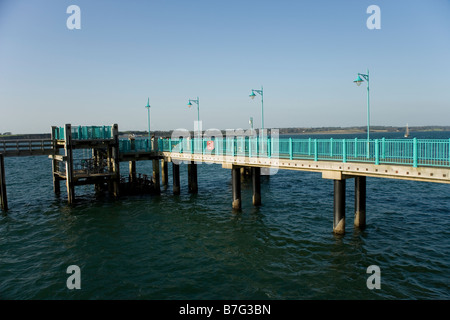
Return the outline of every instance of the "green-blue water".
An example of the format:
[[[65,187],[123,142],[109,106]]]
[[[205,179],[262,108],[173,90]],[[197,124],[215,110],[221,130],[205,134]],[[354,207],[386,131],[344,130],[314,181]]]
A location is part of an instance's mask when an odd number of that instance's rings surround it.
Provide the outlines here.
[[[115,200],[108,197],[96,198],[92,186],[76,187],[77,204],[68,206],[63,184],[61,197],[54,196],[52,188],[51,161],[46,157],[5,158],[9,211],[0,217],[0,299],[450,299],[450,185],[385,179],[367,178],[367,227],[363,232],[353,228],[353,180],[347,180],[347,221],[345,237],[332,234],[333,216],[333,180],[323,180],[320,174],[282,170],[269,178],[262,177],[262,207],[256,208],[251,205],[251,181],[244,181],[242,187],[242,211],[237,213],[231,210],[231,172],[218,166],[203,164],[198,167],[199,194],[188,194],[186,166],[181,166],[182,191],[180,196],[173,196],[171,186],[159,196],[141,196],[125,197]],[[81,290],[68,290],[66,268],[71,265],[79,265],[81,272]],[[381,289],[368,290],[366,268],[377,264],[381,270]],[[450,138],[448,133],[412,133],[419,138]],[[137,172],[151,174],[151,163],[144,161],[137,164]],[[121,168],[123,174],[128,171],[125,162]],[[173,183],[169,173],[169,186]]]

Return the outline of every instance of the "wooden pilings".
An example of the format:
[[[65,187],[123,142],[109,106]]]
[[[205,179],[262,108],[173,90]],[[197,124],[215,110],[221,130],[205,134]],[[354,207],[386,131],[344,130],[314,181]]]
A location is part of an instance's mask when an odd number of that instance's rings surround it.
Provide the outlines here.
[[[252,183],[253,194],[252,201],[254,206],[258,206],[261,205],[261,188],[260,184],[261,168],[259,167],[252,167],[251,169]]]
[[[168,162],[164,159],[162,159],[161,162],[161,168],[162,174],[161,181],[164,188],[165,189],[167,189],[168,183]]]
[[[232,208],[237,210],[241,209],[241,178],[240,167],[236,166],[233,166],[231,170],[232,172],[232,193],[233,199],[232,204]]]
[[[333,227],[333,232],[337,234],[345,234],[345,225],[346,189],[346,178],[355,178],[355,210],[354,227],[363,230],[366,226],[366,176],[347,176],[344,178],[334,180],[334,204]]]
[[[194,161],[190,161],[192,162],[188,163],[188,189],[189,193],[196,194],[198,193],[198,189],[197,172],[197,165]]]
[[[118,125],[114,124],[112,127],[113,144],[112,145],[112,158],[108,159],[108,161],[112,162],[113,172],[114,175],[112,179],[113,179],[113,193],[115,197],[119,197],[120,183],[120,172],[119,151],[119,134]]]
[[[136,182],[136,161],[132,160],[134,161],[129,161],[129,179],[130,183],[132,183]],[[135,139],[132,135],[129,139],[130,141],[130,149],[134,151],[135,149]]]
[[[136,161],[129,161],[129,179],[130,183],[132,183],[136,182]]]
[[[66,184],[68,200],[68,203],[71,204],[74,202],[75,197],[75,193],[73,179],[73,157],[72,138],[71,125],[66,123],[65,128],[65,142],[64,149],[66,161]]]
[[[5,174],[4,161],[4,155],[0,153],[0,206],[3,211],[7,211],[8,209],[7,195],[6,186]]]
[[[152,160],[153,170],[153,182],[155,193],[159,194],[160,192],[160,174],[159,159],[154,159]]]
[[[334,180],[334,210],[333,229],[334,233],[339,234],[345,234],[345,189],[346,181],[343,179],[340,180]]]
[[[364,229],[366,225],[366,176],[359,176],[355,178],[355,213],[354,226],[361,229]]]
[[[179,164],[174,164],[176,163],[172,162],[173,184],[173,194],[175,195],[179,195],[180,193],[180,168]]]

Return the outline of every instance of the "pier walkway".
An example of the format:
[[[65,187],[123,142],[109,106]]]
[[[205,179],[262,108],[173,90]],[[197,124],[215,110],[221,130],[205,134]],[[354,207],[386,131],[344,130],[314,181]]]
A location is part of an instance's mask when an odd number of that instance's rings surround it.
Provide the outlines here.
[[[172,162],[173,178],[173,194],[180,194],[180,182],[179,165],[188,164],[188,188],[190,193],[198,193],[197,163],[215,163],[232,170],[232,207],[239,210],[241,206],[240,185],[241,174],[245,172],[252,177],[254,206],[261,205],[260,182],[260,175],[266,173],[275,173],[279,170],[311,171],[321,173],[322,178],[334,180],[334,222],[333,229],[335,233],[345,233],[345,180],[355,178],[355,226],[365,228],[365,219],[366,177],[372,177],[446,183],[450,183],[450,139],[439,140],[417,139],[342,139],[280,138],[277,134],[256,136],[228,135],[224,138],[220,132],[215,132],[215,136],[204,133],[200,139],[184,134],[176,138],[159,138],[153,141],[147,138],[133,139],[119,139],[118,126],[73,127],[69,124],[64,127],[52,127],[52,138],[48,140],[30,141],[0,141],[0,160],[3,165],[3,156],[49,155],[53,163],[54,191],[59,194],[59,181],[66,180],[69,204],[75,200],[74,186],[84,184],[95,184],[96,189],[101,189],[106,184],[109,191],[118,197],[120,181],[119,162],[129,162],[129,173],[130,181],[136,180],[136,161],[149,160],[153,162],[152,182],[159,193],[160,185],[160,170],[162,174],[162,185],[168,185],[168,163]],[[89,157],[78,164],[74,161],[73,150],[82,149],[88,150]],[[6,203],[6,188],[4,184],[4,167],[0,174],[2,190],[2,203]]]

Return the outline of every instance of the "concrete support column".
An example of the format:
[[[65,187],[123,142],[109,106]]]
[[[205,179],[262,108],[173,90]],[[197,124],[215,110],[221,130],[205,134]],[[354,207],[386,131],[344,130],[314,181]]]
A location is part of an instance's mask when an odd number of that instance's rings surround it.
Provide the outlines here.
[[[261,189],[260,184],[261,168],[259,167],[252,167],[251,170],[252,181],[253,193],[253,198],[252,196],[253,204],[254,206],[258,206],[261,205]]]
[[[241,179],[240,168],[236,166],[233,166],[231,172],[232,170],[232,193],[233,197],[232,208],[235,209],[240,210],[241,208]]]
[[[194,161],[190,161],[192,162],[188,164],[188,185],[189,193],[197,194],[198,192],[197,172],[197,165]]]
[[[179,168],[180,168],[179,164],[174,164],[176,163],[172,162],[173,184],[173,194],[175,195],[179,195],[180,193],[180,173]]]
[[[1,208],[4,212],[8,210],[7,198],[6,183],[5,175],[4,160],[4,155],[0,153],[0,204]]]
[[[364,229],[366,225],[366,176],[360,176],[355,178],[355,213],[354,226],[361,229]]]
[[[333,229],[334,233],[339,234],[344,234],[345,232],[345,180],[334,180],[334,212]]]

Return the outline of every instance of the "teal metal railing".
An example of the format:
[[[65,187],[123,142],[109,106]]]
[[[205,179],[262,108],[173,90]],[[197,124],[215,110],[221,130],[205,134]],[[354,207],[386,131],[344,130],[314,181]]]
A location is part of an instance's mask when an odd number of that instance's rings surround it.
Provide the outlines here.
[[[187,139],[158,139],[158,151],[167,152],[213,155],[255,157],[290,159],[300,159],[317,161],[362,162],[376,164],[396,164],[412,166],[450,167],[450,139],[376,139],[368,141],[364,139],[313,139],[309,138],[305,139],[289,138],[233,137],[235,138]],[[120,152],[147,152],[154,151],[149,146],[148,139],[135,139],[133,149],[130,140],[120,140]]]
[[[107,139],[113,139],[112,130],[112,126],[77,126],[75,127],[71,127],[71,134],[73,140],[86,140]],[[65,127],[53,127],[53,135],[54,139],[59,140],[65,140]]]

